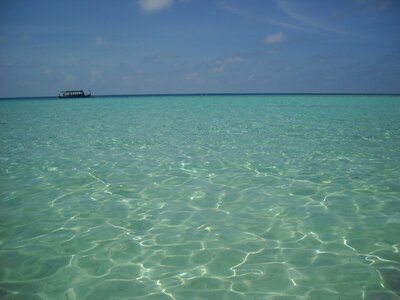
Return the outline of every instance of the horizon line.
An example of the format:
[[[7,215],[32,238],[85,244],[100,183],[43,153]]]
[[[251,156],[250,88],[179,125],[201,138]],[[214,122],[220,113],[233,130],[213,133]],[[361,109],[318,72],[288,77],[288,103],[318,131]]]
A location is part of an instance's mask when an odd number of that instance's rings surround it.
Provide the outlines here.
[[[257,92],[221,93],[215,92],[217,93],[151,93],[129,94],[92,94],[91,98],[120,97],[144,97],[167,96],[229,96],[252,95],[291,95],[332,95],[332,96],[336,95],[340,96],[341,95],[378,96],[400,96],[400,93],[382,93],[352,92],[348,93],[322,92],[298,92],[300,93],[292,92],[276,92],[272,93],[264,92]],[[53,96],[29,96],[7,97],[0,97],[0,100],[13,100],[34,99],[47,98],[54,99],[52,98],[58,99],[58,96],[51,95]]]

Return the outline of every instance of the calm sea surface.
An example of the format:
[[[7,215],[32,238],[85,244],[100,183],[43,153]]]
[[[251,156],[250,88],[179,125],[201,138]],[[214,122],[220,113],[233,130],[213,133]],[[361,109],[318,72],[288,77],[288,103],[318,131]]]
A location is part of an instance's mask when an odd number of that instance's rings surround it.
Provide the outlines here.
[[[47,99],[0,101],[0,299],[6,299],[239,299],[369,299],[400,299],[400,96],[241,96],[193,96],[115,97],[68,100]]]

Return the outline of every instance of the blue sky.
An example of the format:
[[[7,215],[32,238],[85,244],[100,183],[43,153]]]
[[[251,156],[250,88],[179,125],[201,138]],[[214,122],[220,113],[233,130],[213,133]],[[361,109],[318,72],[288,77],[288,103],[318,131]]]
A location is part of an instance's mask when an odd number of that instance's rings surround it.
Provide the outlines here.
[[[217,0],[123,0],[116,1],[90,0],[81,1],[28,0],[0,0],[0,97],[56,95],[62,89],[91,89],[94,94],[191,93],[234,93],[238,92],[273,93],[400,93],[400,1],[396,0]]]

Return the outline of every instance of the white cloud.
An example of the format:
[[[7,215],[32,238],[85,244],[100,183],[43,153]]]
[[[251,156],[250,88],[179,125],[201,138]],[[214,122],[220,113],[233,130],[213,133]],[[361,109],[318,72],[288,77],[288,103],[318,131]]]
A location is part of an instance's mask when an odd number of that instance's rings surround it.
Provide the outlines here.
[[[198,72],[191,72],[193,73],[189,73],[185,75],[185,80],[190,81],[194,81],[199,79],[199,75]]]
[[[97,36],[96,39],[96,45],[100,46],[105,44],[106,42],[104,38],[100,36]]]
[[[69,84],[74,82],[75,80],[75,76],[72,74],[70,74],[66,76],[63,81],[65,85],[66,84]]]
[[[325,76],[324,79],[329,81],[336,80],[336,77],[332,75],[327,75],[329,76]]]
[[[1,35],[0,36],[0,44],[6,43],[8,40],[7,36]]]
[[[284,33],[282,32],[277,32],[279,33],[272,34],[265,37],[264,42],[267,44],[278,44],[284,42],[286,39],[286,37]]]
[[[369,14],[380,13],[389,9],[392,3],[392,0],[354,0],[352,1],[353,7],[345,9],[336,9],[331,13],[335,17],[340,17],[352,15],[357,14]]]
[[[43,66],[42,69],[43,73],[45,74],[43,75],[50,76],[52,72],[51,68],[47,66]]]
[[[226,71],[225,70],[225,66],[242,63],[244,59],[242,57],[238,56],[233,56],[235,57],[228,57],[224,59],[214,61],[214,65],[217,66],[210,71],[218,73]]]
[[[302,13],[295,9],[295,8],[289,1],[283,0],[276,0],[277,5],[280,9],[283,12],[290,18],[294,21],[318,31],[335,33],[338,34],[348,34],[348,32],[335,29],[324,25],[323,21],[316,20],[310,17],[306,14]],[[339,12],[334,12],[335,15]],[[360,0],[364,2],[366,0]],[[379,1],[381,0],[376,0]]]
[[[215,64],[218,65],[228,65],[232,64],[241,63],[243,60],[243,58],[239,56],[235,56],[237,57],[229,57],[225,59],[221,60],[219,60],[215,61]]]
[[[372,12],[378,12],[383,11],[388,9],[391,4],[392,0],[353,0],[354,4],[358,6],[357,9],[360,12],[367,12],[371,13]]]
[[[67,75],[65,78],[65,80],[70,81],[74,80],[75,78],[75,76],[71,74]]]
[[[173,0],[138,0],[138,4],[140,9],[142,13],[146,14],[150,14],[155,13],[168,8],[172,4]]]
[[[95,70],[91,70],[90,74],[91,76],[91,80],[92,82],[96,82],[102,80],[103,78],[103,73],[100,71]]]
[[[268,23],[272,25],[278,26],[289,29],[294,30],[306,32],[310,32],[310,30],[306,29],[301,26],[294,24],[285,22],[278,20],[273,19],[267,16],[263,16],[254,14],[246,10],[241,9],[227,4],[223,1],[219,1],[218,4],[219,8],[228,13],[239,16],[239,17],[250,20],[254,22],[259,22],[263,23],[264,22]]]
[[[289,65],[285,67],[285,71],[288,72],[290,72],[293,68],[293,66]]]
[[[227,12],[232,14],[237,15],[243,18],[255,19],[255,17],[251,15],[245,10],[241,9],[228,5],[223,1],[219,1],[218,4],[219,7],[223,10]]]
[[[213,69],[211,70],[214,72],[219,73],[224,71],[224,67],[222,65]]]

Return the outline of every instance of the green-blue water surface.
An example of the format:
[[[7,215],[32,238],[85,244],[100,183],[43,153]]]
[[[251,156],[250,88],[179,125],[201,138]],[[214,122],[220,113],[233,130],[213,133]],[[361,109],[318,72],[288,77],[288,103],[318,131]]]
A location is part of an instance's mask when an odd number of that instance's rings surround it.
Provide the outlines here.
[[[0,299],[250,299],[400,299],[400,96],[293,96],[241,95],[237,96],[195,96],[117,97],[67,100],[45,99],[0,102]]]

